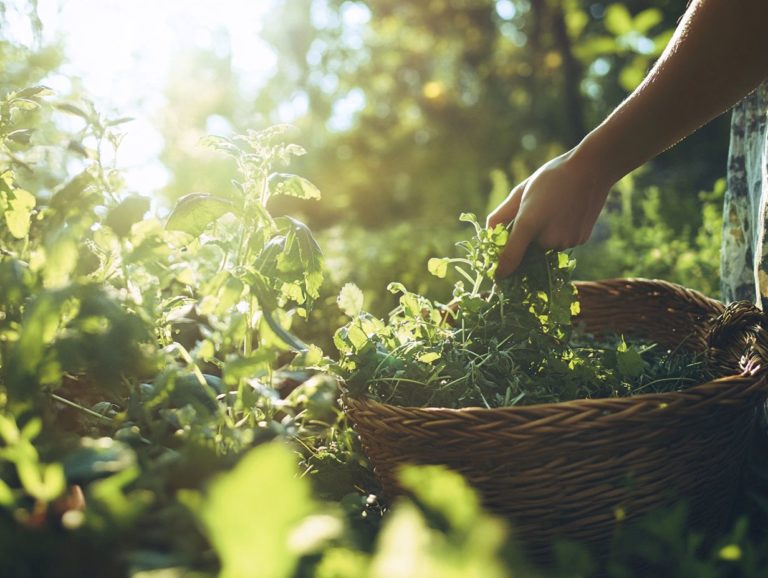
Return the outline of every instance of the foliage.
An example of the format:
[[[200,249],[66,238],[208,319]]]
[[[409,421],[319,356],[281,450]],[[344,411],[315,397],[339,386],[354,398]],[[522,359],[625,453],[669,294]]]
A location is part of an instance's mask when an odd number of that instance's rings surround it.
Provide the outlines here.
[[[499,2],[313,2],[279,2],[273,19],[292,28],[270,27],[274,45],[287,45],[275,77],[257,98],[226,92],[228,54],[176,69],[168,90],[184,96],[170,101],[163,158],[175,175],[166,197],[178,199],[168,220],[160,221],[153,200],[128,190],[117,163],[126,118],[106,116],[82,94],[50,93],[45,78],[63,60],[58,46],[21,47],[0,34],[0,389],[0,575],[18,577],[232,575],[322,577],[595,575],[598,565],[580,545],[561,545],[550,570],[532,568],[507,523],[484,512],[478,498],[456,474],[438,468],[408,469],[402,475],[411,496],[385,509],[372,472],[339,406],[336,380],[316,372],[336,319],[335,294],[351,280],[365,289],[365,301],[385,312],[395,297],[377,295],[388,280],[399,277],[416,293],[396,292],[402,309],[421,293],[450,298],[437,279],[418,275],[428,257],[445,253],[464,230],[444,234],[446,221],[459,209],[486,207],[486,176],[495,168],[497,184],[517,178],[575,136],[581,118],[559,105],[562,88],[591,120],[624,95],[622,85],[652,58],[657,42],[678,15],[680,2],[616,3],[598,17],[580,2],[514,2],[515,16],[504,15]],[[645,563],[659,576],[761,576],[768,563],[758,498],[743,507],[752,517],[706,542],[688,526],[682,509],[659,514],[639,528],[622,530],[605,573],[616,578],[637,575]],[[248,132],[255,119],[266,120],[279,102],[307,90],[310,113],[296,121],[313,140],[313,155],[286,141],[288,127]],[[187,148],[189,125],[201,126],[213,111],[227,117],[243,136],[207,139],[209,147]],[[322,26],[316,18],[324,7],[341,14],[357,8],[369,11],[366,50],[355,49],[344,18]],[[349,129],[324,130],[339,101],[356,88],[366,93]],[[657,214],[665,223],[664,244],[674,238],[677,212],[668,210],[685,192],[681,185],[658,198]],[[322,232],[334,287],[323,289],[322,257],[306,224],[336,225],[340,211],[348,222]],[[654,245],[634,229],[656,217],[634,210],[621,251]],[[689,270],[670,260],[660,274],[710,275],[704,256]],[[363,308],[360,294],[349,285],[338,304],[353,315]],[[318,209],[305,208],[319,194],[314,182],[334,192]],[[702,179],[711,183],[712,150],[700,156]],[[199,107],[202,86],[215,94],[212,111]],[[567,73],[570,51],[583,66],[573,78]],[[675,177],[687,187],[698,177],[694,168]],[[483,292],[473,284],[462,296],[471,304]],[[602,58],[610,62],[608,75],[590,65]],[[312,182],[285,170],[289,159]],[[542,324],[569,331],[555,316]],[[40,33],[33,3],[24,6]],[[446,262],[432,261],[431,269],[441,274]],[[530,294],[537,314],[546,306]],[[0,18],[13,8],[0,1]],[[418,225],[403,217],[419,214]]]
[[[501,224],[492,230],[483,229],[472,214],[461,217],[476,227],[473,239],[459,243],[466,256],[459,258],[431,258],[427,266],[432,274],[443,279],[452,264],[462,278],[454,284],[453,301],[447,307],[408,290],[400,283],[391,283],[390,291],[401,294],[400,303],[386,323],[362,311],[362,294],[346,285],[339,297],[339,305],[353,319],[334,335],[341,357],[339,366],[352,395],[372,394],[375,398],[398,405],[456,407],[476,406],[495,407],[527,403],[542,403],[592,397],[610,397],[671,390],[705,381],[708,374],[703,361],[675,351],[664,351],[652,344],[630,346],[622,339],[613,347],[597,344],[573,332],[572,317],[579,313],[579,304],[569,275],[575,264],[566,253],[530,249],[520,268],[509,278],[499,281],[494,278],[499,252],[509,236]]]
[[[299,463],[307,476],[318,479],[318,495],[352,495],[348,508],[351,518],[365,510],[363,489],[371,477],[336,404],[336,383],[322,376],[312,377],[310,368],[323,357],[318,347],[306,344],[291,331],[291,318],[309,315],[323,278],[322,255],[307,226],[292,217],[272,217],[266,205],[274,195],[291,195],[316,200],[319,191],[304,177],[271,170],[304,151],[297,145],[283,143],[288,127],[276,127],[230,139],[214,137],[207,143],[234,157],[241,175],[228,195],[194,194],[181,198],[165,223],[147,215],[149,200],[123,191],[119,172],[104,165],[102,144],[118,149],[120,119],[104,118],[93,106],[59,102],[52,108],[46,87],[37,86],[6,93],[0,102],[0,207],[4,226],[0,230],[0,537],[0,573],[13,576],[80,575],[83,558],[103,563],[105,575],[121,575],[166,566],[186,566],[213,573],[219,564],[203,534],[195,529],[180,489],[199,489],[215,472],[233,466],[250,447],[279,436],[293,444],[293,457],[284,468],[291,473]],[[23,188],[18,173],[48,169],[39,156],[38,134],[30,115],[42,109],[40,139],[52,115],[74,115],[86,123],[86,130],[68,137],[79,146],[65,145],[86,167],[48,192],[39,179],[27,178]],[[49,544],[53,558],[41,558],[32,544]],[[221,552],[225,571],[231,571],[226,552]],[[65,172],[53,167],[45,181]],[[117,552],[103,561],[98,552]],[[347,475],[346,486],[334,482]],[[218,519],[207,521],[219,530]]]
[[[657,187],[636,190],[637,179],[628,177],[619,184],[620,206],[605,215],[605,226],[607,230],[604,235],[576,250],[578,262],[576,273],[582,279],[600,279],[610,277],[642,277],[663,279],[696,289],[715,298],[719,296],[719,271],[722,228],[722,205],[725,188],[725,179],[718,179],[712,190],[699,193],[700,206],[695,213],[701,216],[701,225],[696,227],[695,220],[682,226],[669,223],[664,211],[662,196]]]

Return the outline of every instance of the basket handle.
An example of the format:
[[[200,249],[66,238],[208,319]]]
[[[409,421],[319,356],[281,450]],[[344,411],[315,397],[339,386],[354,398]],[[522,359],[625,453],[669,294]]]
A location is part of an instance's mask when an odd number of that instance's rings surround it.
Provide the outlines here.
[[[709,360],[716,367],[730,374],[755,373],[768,371],[768,315],[748,301],[736,301],[728,305],[722,313],[712,323],[707,338]]]

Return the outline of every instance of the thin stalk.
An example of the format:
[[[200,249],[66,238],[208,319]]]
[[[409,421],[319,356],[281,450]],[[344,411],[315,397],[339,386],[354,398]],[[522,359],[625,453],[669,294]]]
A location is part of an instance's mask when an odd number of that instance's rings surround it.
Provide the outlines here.
[[[111,423],[113,420],[110,418],[72,401],[53,393],[48,394],[55,400],[63,404],[78,410],[88,415]]]

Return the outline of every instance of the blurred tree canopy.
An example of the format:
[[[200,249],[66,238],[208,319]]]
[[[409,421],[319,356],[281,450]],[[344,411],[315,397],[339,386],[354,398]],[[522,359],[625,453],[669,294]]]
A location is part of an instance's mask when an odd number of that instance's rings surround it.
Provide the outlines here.
[[[271,75],[262,79],[240,78],[234,66],[229,31],[218,29],[208,49],[193,46],[176,54],[165,88],[167,104],[155,120],[166,142],[160,160],[169,168],[170,181],[161,194],[168,202],[192,191],[225,192],[233,167],[198,143],[206,133],[229,134],[287,121],[299,128],[298,140],[310,151],[295,167],[323,190],[323,201],[310,207],[279,198],[272,210],[301,216],[318,232],[336,285],[352,280],[364,288],[373,311],[384,312],[389,297],[384,290],[390,280],[400,280],[422,293],[430,282],[425,265],[428,256],[448,254],[463,230],[456,219],[461,211],[475,212],[482,218],[521,180],[542,163],[570,147],[599,122],[638,84],[665,46],[688,0],[627,0],[620,2],[577,0],[271,0],[270,16],[261,36],[275,51]],[[580,251],[585,257],[577,276],[657,275],[716,293],[716,195],[705,195],[725,173],[729,118],[725,114],[639,171],[613,195],[589,245]],[[40,46],[21,68],[0,70],[0,81],[11,88],[39,81],[62,62],[61,48]],[[697,255],[695,280],[680,272],[675,255]],[[655,239],[676,240],[682,245],[657,248],[672,255],[660,259],[647,254]],[[39,29],[35,2],[28,2],[30,21]],[[660,226],[656,234],[634,232]],[[0,50],[15,50],[13,43],[4,43]],[[616,235],[635,237],[609,243]],[[621,245],[621,258],[610,248]],[[14,62],[7,53],[1,61]]]
[[[238,90],[227,53],[186,55],[168,85],[173,108],[166,117],[167,162],[176,177],[165,193],[173,198],[194,188],[223,187],[214,168],[194,183],[189,170],[176,170],[178,146],[191,127],[205,133],[210,116],[224,117],[234,130],[287,118],[299,127],[310,151],[303,167],[326,192],[325,200],[310,217],[317,228],[344,221],[375,229],[408,219],[439,227],[452,225],[460,211],[486,212],[502,193],[490,198],[494,171],[513,185],[541,163],[576,143],[635,87],[666,44],[687,0],[661,0],[608,3],[573,0],[430,0],[416,3],[399,0],[276,0],[266,37],[278,58],[274,73],[255,94]],[[727,119],[720,119],[693,137],[688,143],[656,160],[641,185],[648,181],[671,193],[664,196],[664,212],[673,220],[697,204],[696,191],[710,186],[723,172],[727,142]]]

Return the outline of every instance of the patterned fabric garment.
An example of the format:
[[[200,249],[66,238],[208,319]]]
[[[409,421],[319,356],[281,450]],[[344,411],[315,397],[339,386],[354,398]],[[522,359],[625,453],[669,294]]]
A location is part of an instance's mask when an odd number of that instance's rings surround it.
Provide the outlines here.
[[[768,311],[768,196],[768,80],[733,108],[727,182],[727,190],[725,194],[723,240],[721,255],[721,278],[722,298],[726,303],[736,300],[747,300]]]

